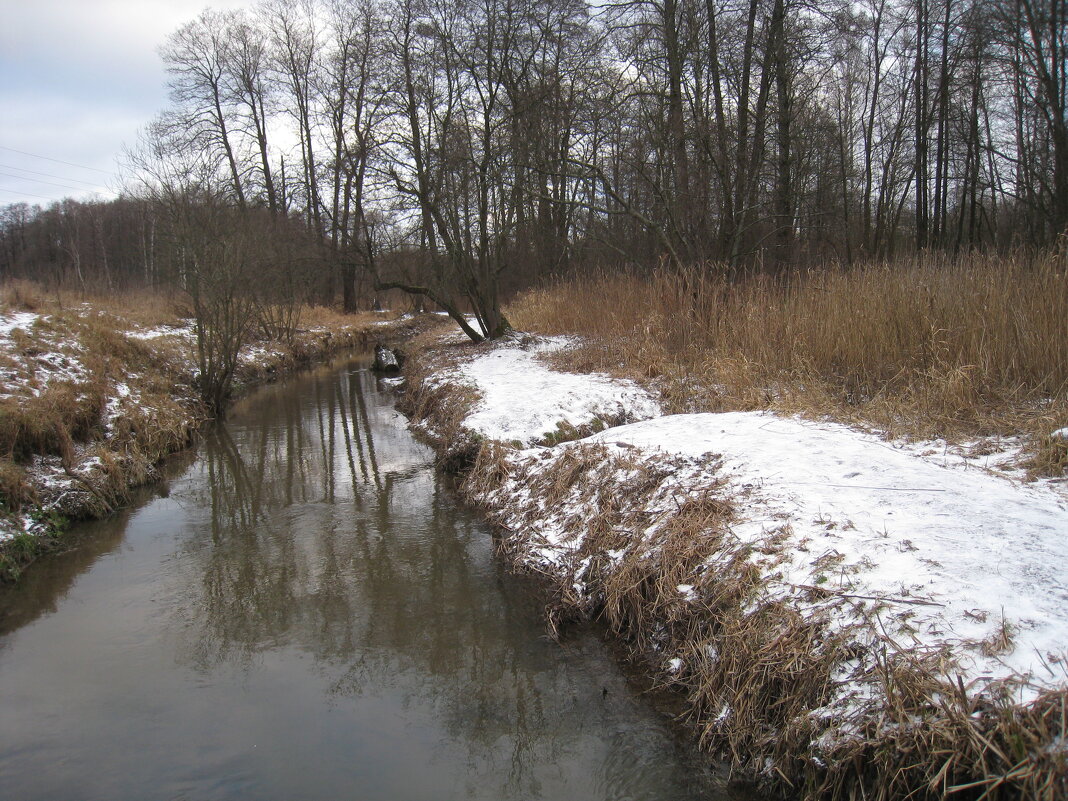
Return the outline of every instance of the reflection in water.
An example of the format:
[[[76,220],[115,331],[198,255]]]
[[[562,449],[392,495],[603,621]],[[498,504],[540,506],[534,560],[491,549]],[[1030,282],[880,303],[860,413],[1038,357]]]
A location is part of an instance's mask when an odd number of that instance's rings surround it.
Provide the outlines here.
[[[0,797],[193,798],[672,798],[708,797],[709,785],[699,768],[684,765],[670,737],[645,705],[632,697],[598,641],[589,635],[560,646],[544,640],[536,603],[493,557],[489,532],[455,500],[447,479],[434,470],[430,451],[415,441],[370,373],[351,364],[339,372],[324,370],[258,393],[235,410],[231,423],[207,434],[195,463],[173,486],[170,500],[155,501],[133,515],[122,552],[98,559],[73,588],[41,593],[41,609],[63,594],[55,613],[0,640],[0,692],[29,691],[26,702],[0,706]],[[61,676],[64,650],[56,635],[76,629],[92,681],[80,669]],[[69,737],[57,732],[48,721],[70,712],[107,737]]]

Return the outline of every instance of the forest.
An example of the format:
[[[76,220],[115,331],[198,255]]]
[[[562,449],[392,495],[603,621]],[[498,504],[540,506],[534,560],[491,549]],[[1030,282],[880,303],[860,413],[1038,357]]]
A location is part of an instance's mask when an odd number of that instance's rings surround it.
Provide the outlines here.
[[[173,32],[158,50],[169,74],[170,102],[126,155],[126,187],[119,200],[0,207],[0,276],[105,289],[228,281],[288,298],[339,299],[346,311],[371,305],[377,292],[399,288],[448,310],[474,340],[504,332],[501,298],[548,278],[622,267],[641,273],[682,267],[729,276],[909,259],[926,251],[958,256],[980,249],[999,253],[1055,246],[1068,221],[1068,11],[1060,0],[638,0],[598,3],[569,0],[264,0],[250,12],[209,10]]]

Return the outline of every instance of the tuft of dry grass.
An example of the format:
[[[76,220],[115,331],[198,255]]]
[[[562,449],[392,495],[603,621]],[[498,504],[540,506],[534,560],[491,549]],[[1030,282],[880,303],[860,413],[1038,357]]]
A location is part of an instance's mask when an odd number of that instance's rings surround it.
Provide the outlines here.
[[[605,273],[566,279],[518,297],[506,312],[519,328],[549,334],[578,334],[588,341],[567,355],[570,369],[607,371],[654,383],[673,411],[712,411],[768,408],[783,412],[832,417],[877,428],[892,436],[965,438],[1026,433],[1033,444],[1033,469],[1055,472],[1063,455],[1048,434],[1068,421],[1068,254],[1056,253],[1005,256],[970,254],[959,259],[930,255],[916,260],[804,271],[777,278],[757,274],[732,281],[715,265],[683,271],[657,270],[647,274]]]
[[[87,436],[100,419],[105,400],[99,381],[79,383],[65,381],[51,383],[38,395],[21,398],[7,397],[0,400],[0,454],[16,460],[24,460],[35,454],[59,455],[68,464],[73,457],[73,441]]]
[[[36,501],[37,495],[29,481],[25,471],[22,467],[9,459],[0,459],[0,515],[19,513],[24,506],[31,505]]]
[[[42,289],[35,283],[23,279],[7,280],[0,285],[0,307],[5,307],[17,311],[36,311],[41,308],[44,303],[44,295]]]

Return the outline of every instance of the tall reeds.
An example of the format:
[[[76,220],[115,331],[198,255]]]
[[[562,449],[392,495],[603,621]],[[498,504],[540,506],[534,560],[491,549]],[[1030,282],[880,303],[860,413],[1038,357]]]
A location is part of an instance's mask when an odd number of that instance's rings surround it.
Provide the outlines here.
[[[568,278],[520,296],[507,312],[517,327],[538,332],[582,334],[592,343],[570,353],[571,367],[621,372],[656,382],[675,412],[764,408],[832,416],[877,427],[891,435],[965,437],[1030,433],[1040,462],[1043,457],[1043,436],[1068,422],[1068,260],[1064,253],[1006,256],[972,254],[956,259],[935,255],[905,261],[808,270],[775,277],[757,274],[731,280],[715,265],[683,271],[611,272]]]

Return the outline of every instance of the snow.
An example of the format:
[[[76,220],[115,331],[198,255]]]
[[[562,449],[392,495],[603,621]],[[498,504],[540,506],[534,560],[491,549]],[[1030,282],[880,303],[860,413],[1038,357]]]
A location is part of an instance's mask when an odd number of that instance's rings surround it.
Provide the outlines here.
[[[121,416],[123,403],[127,399],[131,397],[131,391],[129,386],[124,382],[117,382],[114,387],[113,393],[108,397],[102,418],[105,432],[108,437],[114,434],[116,420]]]
[[[22,404],[45,394],[57,384],[71,387],[74,392],[85,392],[94,377],[88,367],[87,350],[79,320],[94,316],[97,312],[85,303],[62,314],[49,314],[0,312],[0,353],[7,357],[0,371],[0,398]],[[86,491],[72,475],[89,478],[101,469],[102,463],[96,451],[98,442],[75,442],[68,466],[55,456],[35,456],[25,467],[30,481],[37,491],[41,508],[66,513],[69,507],[77,511]],[[100,421],[104,442],[115,436],[117,423],[129,408],[142,404],[137,377],[116,364],[109,379]],[[8,515],[0,517],[0,542],[24,532],[36,535],[46,527],[25,515],[21,519]],[[119,320],[115,330],[136,339],[154,339],[161,336],[187,333],[187,327],[162,327],[145,331],[129,331]],[[17,348],[11,334],[19,327],[32,335],[32,348]]]
[[[668,416],[611,429],[582,441],[609,443],[693,458],[716,453],[723,461],[719,471],[736,491],[747,490],[747,503],[733,534],[754,542],[768,530],[789,524],[791,535],[790,559],[777,566],[783,582],[797,586],[827,585],[857,595],[910,601],[910,625],[919,644],[948,641],[972,645],[992,636],[1005,623],[1012,633],[1013,650],[993,658],[970,652],[970,676],[1021,674],[1039,685],[1065,680],[1064,672],[1050,667],[1068,653],[1068,496],[1048,485],[1025,486],[983,471],[948,467],[845,426],[752,412]],[[834,575],[826,575],[814,562],[829,552],[842,556]]]
[[[191,320],[183,326],[173,326],[165,325],[139,331],[128,331],[124,333],[127,338],[144,341],[169,336],[193,337],[193,325]]]
[[[29,329],[39,318],[38,314],[31,312],[21,312],[9,313],[0,313],[0,337],[5,338],[10,338],[14,329]]]
[[[89,373],[80,358],[84,350],[80,344],[57,331],[35,328],[36,324],[43,319],[42,315],[32,312],[0,312],[0,352],[9,357],[0,369],[0,399],[40,396],[54,382],[67,382],[75,384],[89,380]],[[17,328],[33,335],[34,346],[20,353],[11,336]]]
[[[813,614],[817,596],[839,600],[834,625],[864,624],[875,609],[881,628],[899,647],[931,653],[948,646],[956,659],[950,669],[975,693],[1000,682],[1020,702],[1068,682],[1068,493],[1054,482],[1025,483],[1014,463],[1024,443],[1014,438],[976,448],[939,442],[896,443],[834,423],[782,417],[765,411],[661,416],[656,400],[635,384],[603,376],[553,372],[542,357],[570,343],[559,337],[545,340],[513,339],[434,375],[430,381],[467,383],[481,395],[463,425],[485,438],[523,446],[508,457],[520,475],[483,500],[500,509],[505,527],[526,532],[529,559],[544,569],[567,573],[581,596],[582,568],[572,557],[580,549],[568,522],[597,512],[588,499],[568,498],[550,509],[532,494],[531,481],[570,448],[604,447],[607,455],[670,468],[659,494],[651,496],[650,520],[671,513],[679,498],[715,486],[738,507],[729,529],[737,542],[751,545],[769,597],[786,599]],[[552,447],[539,446],[561,423],[580,428],[596,420],[635,421]],[[593,467],[587,481],[625,492],[628,476]],[[682,583],[676,588],[683,603],[698,600],[694,587]],[[852,686],[852,697],[862,704],[872,688]]]
[[[640,420],[660,414],[659,404],[647,392],[631,382],[618,380],[601,375],[580,375],[554,371],[539,357],[567,347],[571,340],[557,337],[525,344],[512,341],[464,363],[445,377],[475,386],[481,397],[474,410],[465,420],[464,427],[486,438],[512,443],[532,444],[557,431],[560,424],[577,428],[593,424],[597,420]]]

